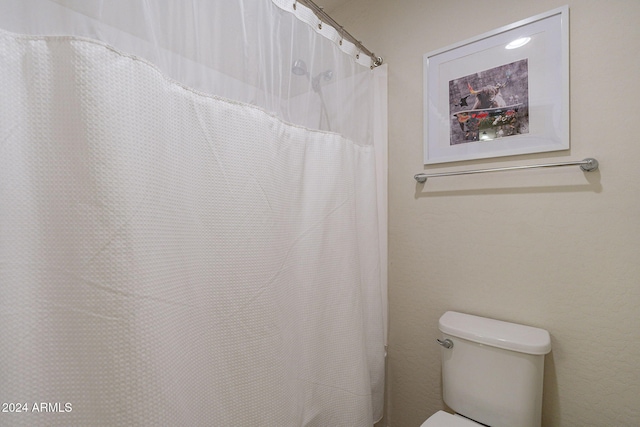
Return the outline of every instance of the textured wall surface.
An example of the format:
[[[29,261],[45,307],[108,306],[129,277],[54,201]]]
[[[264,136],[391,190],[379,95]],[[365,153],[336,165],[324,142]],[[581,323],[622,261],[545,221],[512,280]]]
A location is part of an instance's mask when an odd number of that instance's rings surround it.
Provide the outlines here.
[[[389,280],[390,326],[386,425],[397,427],[419,426],[429,415],[444,407],[441,396],[439,347],[435,343],[438,316],[450,309],[546,328],[551,334],[553,350],[546,358],[543,416],[543,426],[640,426],[640,168],[636,159],[640,156],[634,107],[639,98],[640,1],[614,0],[607,2],[580,0],[570,1],[571,149],[567,151],[431,166],[430,171],[442,171],[598,158],[601,170],[587,175],[574,168],[535,170],[434,179],[417,187],[412,175],[423,170],[422,159],[422,54],[429,52],[566,4],[559,0],[503,2],[499,1],[349,0],[329,12],[389,65]]]

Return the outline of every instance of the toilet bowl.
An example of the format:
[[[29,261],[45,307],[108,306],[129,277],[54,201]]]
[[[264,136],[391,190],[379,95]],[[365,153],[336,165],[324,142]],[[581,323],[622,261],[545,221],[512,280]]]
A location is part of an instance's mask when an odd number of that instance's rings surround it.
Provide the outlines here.
[[[421,423],[421,427],[480,427],[481,425],[461,416],[448,413],[444,411],[439,411],[433,415],[422,424]]]
[[[442,346],[441,357],[443,400],[456,414],[439,411],[424,422],[421,427],[540,427],[541,423],[544,357],[551,349],[549,333],[543,329],[461,313],[448,311],[438,320],[441,337],[436,341]]]

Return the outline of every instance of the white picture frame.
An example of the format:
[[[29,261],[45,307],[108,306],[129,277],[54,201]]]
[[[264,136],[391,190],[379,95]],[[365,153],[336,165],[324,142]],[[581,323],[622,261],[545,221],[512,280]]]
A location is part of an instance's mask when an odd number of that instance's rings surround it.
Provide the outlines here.
[[[481,35],[424,55],[424,164],[433,164],[570,149],[569,120],[569,7],[563,7],[528,18]],[[529,39],[527,44],[517,48],[506,48],[513,40]]]

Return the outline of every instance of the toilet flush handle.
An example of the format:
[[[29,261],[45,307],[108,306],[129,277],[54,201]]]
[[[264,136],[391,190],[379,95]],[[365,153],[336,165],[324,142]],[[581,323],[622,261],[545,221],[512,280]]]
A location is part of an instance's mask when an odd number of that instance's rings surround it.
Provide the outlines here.
[[[436,339],[437,342],[442,346],[448,349],[452,348],[453,346],[453,342],[449,339],[442,340],[440,339]]]

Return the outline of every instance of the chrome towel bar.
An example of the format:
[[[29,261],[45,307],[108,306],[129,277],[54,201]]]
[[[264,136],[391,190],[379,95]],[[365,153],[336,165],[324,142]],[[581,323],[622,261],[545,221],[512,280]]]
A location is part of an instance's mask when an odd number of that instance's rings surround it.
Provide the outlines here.
[[[576,161],[542,164],[522,166],[517,166],[497,168],[462,171],[435,173],[421,173],[414,175],[414,178],[417,182],[422,183],[426,182],[428,178],[448,176],[472,174],[492,172],[498,172],[516,170],[525,169],[554,167],[575,166],[579,166],[584,172],[589,172],[597,170],[599,165],[597,160],[594,158],[587,158],[581,161]]]

